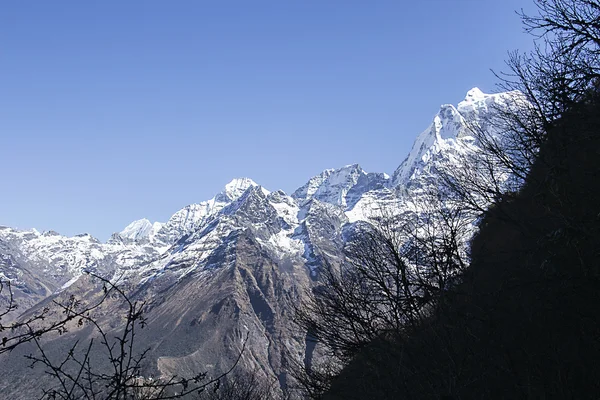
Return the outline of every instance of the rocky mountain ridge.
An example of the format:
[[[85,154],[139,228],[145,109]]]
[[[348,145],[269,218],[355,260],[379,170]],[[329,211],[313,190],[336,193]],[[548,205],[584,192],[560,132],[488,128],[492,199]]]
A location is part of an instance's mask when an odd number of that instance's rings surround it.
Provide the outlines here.
[[[239,339],[249,332],[248,353],[243,355],[242,366],[277,380],[283,389],[288,383],[287,372],[291,362],[306,362],[305,333],[295,331],[289,323],[293,312],[288,304],[299,299],[317,277],[323,258],[341,261],[346,231],[359,221],[366,221],[383,210],[405,212],[407,192],[418,193],[435,173],[437,166],[458,163],[456,155],[478,151],[477,144],[469,129],[469,124],[486,118],[494,104],[500,105],[515,93],[487,95],[474,88],[458,106],[443,105],[428,128],[418,136],[410,153],[391,176],[384,173],[368,173],[357,164],[323,171],[290,195],[280,191],[270,192],[248,178],[234,179],[212,199],[187,206],[177,212],[165,223],[153,223],[145,219],[134,221],[104,244],[88,235],[64,237],[54,232],[20,231],[0,226],[0,278],[11,280],[17,299],[26,309],[49,296],[76,288],[84,271],[92,271],[116,282],[126,282],[136,288],[136,296],[148,302],[148,328],[141,338],[152,347],[153,368],[160,374],[181,374],[185,372],[224,368],[239,349]]]

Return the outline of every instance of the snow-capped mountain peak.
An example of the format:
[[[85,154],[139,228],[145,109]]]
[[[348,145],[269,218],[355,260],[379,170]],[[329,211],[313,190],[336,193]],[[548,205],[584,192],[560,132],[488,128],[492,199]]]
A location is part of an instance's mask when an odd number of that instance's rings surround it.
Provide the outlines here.
[[[324,260],[343,263],[345,246],[362,225],[391,214],[402,218],[429,212],[421,208],[415,199],[426,191],[440,190],[437,180],[440,171],[465,167],[460,156],[479,150],[469,128],[493,116],[494,105],[522,104],[513,100],[514,93],[489,95],[474,87],[458,105],[443,104],[426,130],[418,136],[410,153],[391,178],[385,173],[368,173],[357,164],[326,170],[315,176],[289,196],[282,191],[269,192],[249,178],[235,178],[210,200],[188,205],[175,213],[165,224],[153,223],[145,218],[132,222],[104,245],[87,234],[68,238],[54,232],[20,231],[0,227],[0,278],[12,280],[19,303],[29,307],[48,296],[70,287],[81,291],[75,283],[84,271],[93,271],[107,277],[117,277],[131,284],[136,294],[152,301],[150,324],[156,329],[170,328],[167,336],[160,334],[160,344],[147,343],[156,347],[169,339],[177,343],[190,343],[189,352],[185,351],[184,365],[217,365],[242,329],[252,334],[249,344],[260,351],[249,351],[250,364],[265,366],[264,370],[273,377],[281,376],[282,362],[298,355],[305,345],[305,335],[296,336],[288,328],[290,300],[308,292]],[[198,331],[211,343],[223,343],[219,351],[204,351],[198,341]],[[282,337],[287,345],[278,348]],[[88,289],[83,279],[81,288]],[[203,358],[207,354],[218,359]]]
[[[156,234],[157,234],[164,224],[159,222],[151,223],[148,219],[144,218],[132,222],[116,235],[113,235],[113,241],[118,237],[122,240],[136,242],[152,242]]]
[[[501,104],[505,98],[511,98],[515,93],[486,94],[476,87],[467,92],[466,98],[455,106],[448,104],[442,105],[435,116],[431,125],[417,137],[409,154],[394,173],[391,182],[391,187],[405,185],[410,181],[428,170],[434,160],[446,157],[452,152],[462,152],[472,150],[473,138],[470,129],[469,123],[478,120],[485,114],[489,112],[492,104]]]
[[[293,197],[301,201],[311,198],[315,198],[325,202],[343,206],[347,206],[345,197],[349,190],[357,183],[360,176],[367,173],[357,164],[351,164],[338,169],[329,169],[324,171],[320,174],[312,178],[303,186],[294,192]]]
[[[463,102],[462,102],[458,104],[465,103],[471,103],[483,100],[484,100],[492,95],[483,93],[478,87],[475,87],[470,90],[467,93]]]
[[[189,205],[178,211],[170,218],[168,222],[161,227],[156,236],[156,240],[160,243],[170,245],[184,235],[193,232],[231,203],[240,199],[249,188],[259,188],[265,196],[269,194],[268,191],[249,178],[236,178],[226,184],[224,190],[217,194],[212,199]]]
[[[344,210],[351,210],[365,192],[382,189],[387,186],[389,177],[386,173],[368,173],[361,168],[358,164],[351,164],[338,169],[329,169],[312,178],[304,185],[293,193],[292,197],[301,202],[314,198],[320,201],[342,207]]]
[[[226,195],[231,201],[236,200],[244,194],[249,187],[254,186],[260,186],[250,178],[242,177],[244,178],[238,178],[234,179],[225,185],[225,189],[222,193]]]
[[[153,225],[148,219],[145,218],[134,221],[125,227],[119,234],[121,237],[129,239],[136,240],[147,237]]]

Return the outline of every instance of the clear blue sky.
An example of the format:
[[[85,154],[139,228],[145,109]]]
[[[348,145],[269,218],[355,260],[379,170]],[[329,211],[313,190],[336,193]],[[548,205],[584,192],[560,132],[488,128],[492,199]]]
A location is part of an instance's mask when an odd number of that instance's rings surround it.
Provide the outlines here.
[[[487,0],[355,1],[351,0],[129,1],[23,1],[0,4],[0,148],[2,171],[0,182],[0,224],[25,229],[54,230],[67,235],[87,232],[104,240],[133,220],[145,217],[163,222],[184,205],[211,198],[233,177],[248,176],[270,190],[282,189],[289,193],[322,170],[358,162],[366,171],[393,172],[407,154],[416,135],[426,128],[442,103],[458,103],[472,86],[493,92],[496,81],[490,69],[501,70],[508,50],[530,48],[531,38],[524,33],[515,9],[532,9],[531,1]]]

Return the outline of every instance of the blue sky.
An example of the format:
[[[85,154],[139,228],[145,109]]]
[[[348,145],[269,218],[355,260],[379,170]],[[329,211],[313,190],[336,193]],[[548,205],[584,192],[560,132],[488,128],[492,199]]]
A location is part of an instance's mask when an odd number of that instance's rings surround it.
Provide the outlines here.
[[[288,194],[324,169],[359,163],[365,170],[390,173],[403,161],[416,135],[426,128],[442,103],[458,103],[470,88],[478,86],[485,92],[494,91],[496,80],[490,69],[503,70],[507,50],[531,48],[531,37],[524,34],[515,9],[532,9],[530,1],[503,0],[343,1],[325,0],[253,1],[39,1],[3,2],[0,8],[0,151],[3,171],[0,183],[0,224],[24,229],[55,230],[66,235],[88,232],[104,240],[136,218],[164,221],[186,204],[210,198],[234,177],[248,176],[270,190],[284,189]]]

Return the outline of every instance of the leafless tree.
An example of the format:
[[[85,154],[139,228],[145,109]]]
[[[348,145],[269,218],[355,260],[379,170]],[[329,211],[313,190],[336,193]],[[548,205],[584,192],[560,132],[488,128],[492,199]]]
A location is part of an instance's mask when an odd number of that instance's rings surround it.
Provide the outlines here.
[[[345,261],[341,264],[325,263],[319,273],[319,281],[308,301],[298,310],[297,321],[321,347],[327,359],[308,366],[302,379],[313,394],[324,390],[333,376],[361,350],[376,340],[398,336],[418,326],[436,309],[438,301],[444,292],[455,286],[457,277],[468,266],[467,243],[473,231],[473,226],[463,211],[436,192],[422,192],[410,199],[403,207],[409,210],[397,215],[385,211],[368,222],[357,224],[354,235],[348,242],[345,249]]]
[[[600,90],[600,2],[594,0],[536,0],[537,14],[531,15],[520,12],[526,31],[535,37],[534,50],[528,53],[510,52],[507,60],[508,72],[495,74],[500,80],[499,88],[510,93],[503,96],[500,102],[492,104],[488,118],[468,121],[468,131],[476,140],[477,151],[456,156],[462,161],[451,169],[438,171],[448,192],[480,215],[484,213],[491,204],[500,204],[499,200],[513,196],[519,191],[528,175],[535,160],[539,164],[544,160],[538,160],[539,149],[547,139],[548,132],[565,113]]]
[[[402,338],[404,333],[414,327],[421,333],[427,332],[429,317],[436,308],[437,301],[455,286],[456,276],[468,269],[469,261],[464,245],[472,232],[472,222],[483,216],[491,206],[496,220],[505,218],[516,224],[521,224],[521,218],[509,209],[526,182],[529,194],[539,187],[560,207],[545,210],[547,219],[559,221],[566,229],[552,233],[560,236],[567,230],[576,231],[584,243],[593,243],[593,231],[585,232],[570,215],[574,214],[565,201],[568,197],[551,187],[548,169],[562,167],[544,165],[545,160],[539,158],[540,150],[552,142],[548,163],[561,159],[559,152],[574,148],[566,143],[598,132],[589,132],[591,110],[578,111],[588,102],[597,104],[600,91],[600,2],[593,0],[535,0],[539,13],[533,16],[521,14],[526,30],[536,37],[536,47],[529,53],[509,52],[508,73],[499,74],[501,90],[510,92],[491,105],[490,118],[468,120],[468,133],[476,140],[471,144],[463,143],[472,150],[457,155],[459,163],[437,171],[438,181],[431,182],[440,190],[425,194],[425,212],[412,212],[372,221],[357,231],[356,240],[348,243],[346,263],[324,265],[312,299],[299,314],[299,321],[342,365],[357,355],[366,356],[361,350],[391,335]],[[447,378],[449,387],[459,380],[461,357],[468,353],[468,345],[444,342],[445,332],[451,326],[443,324],[436,325],[428,337],[437,341],[437,350],[445,352],[444,366],[453,365],[452,371],[423,372],[415,373],[407,361],[405,377],[419,376],[419,380],[410,384],[422,386],[423,393],[432,393],[439,381],[427,383],[427,377]],[[569,122],[582,121],[577,126],[577,136],[561,133],[561,121],[567,114]],[[532,226],[520,226],[520,236],[534,242],[539,232],[527,232]],[[427,354],[427,342],[419,342],[419,354]],[[325,375],[322,386],[326,388],[328,379]],[[462,354],[452,353],[461,347]],[[461,327],[451,327],[458,333]]]
[[[4,352],[9,351],[24,343],[32,342],[37,351],[25,356],[31,361],[31,367],[42,366],[52,379],[50,388],[43,390],[40,399],[104,399],[125,400],[176,399],[210,390],[217,390],[222,379],[230,373],[240,360],[245,347],[245,340],[238,357],[228,370],[215,377],[209,377],[205,371],[189,377],[154,378],[143,375],[146,358],[150,348],[140,350],[135,335],[147,325],[144,315],[145,303],[133,300],[123,288],[106,278],[90,273],[90,278],[100,283],[102,293],[97,300],[85,304],[72,294],[66,301],[53,300],[54,311],[49,306],[41,312],[20,322],[14,322],[10,328],[14,334],[6,338]],[[91,333],[91,340],[76,340],[66,351],[58,355],[48,349],[55,343],[56,337],[72,330],[90,328],[87,333]],[[102,320],[96,311],[108,301],[123,313],[124,326],[119,330],[110,329]],[[5,312],[13,311],[15,307],[10,295],[11,300]],[[44,326],[46,320],[55,320]],[[4,284],[10,292],[10,284]]]
[[[284,400],[286,397],[275,389],[278,383],[276,379],[269,380],[260,375],[259,371],[251,371],[249,372],[243,372],[236,374],[232,374],[223,379],[219,385],[218,390],[208,390],[203,392],[198,396],[198,400]]]
[[[5,298],[5,303],[4,309],[0,313],[0,332],[2,335],[2,343],[0,347],[0,354],[12,351],[17,347],[23,344],[32,342],[47,334],[54,333],[61,334],[67,331],[67,326],[70,322],[78,320],[84,317],[95,310],[103,304],[109,295],[108,291],[103,294],[96,302],[88,304],[84,307],[81,307],[81,303],[72,296],[66,302],[61,304],[55,303],[56,306],[60,306],[62,314],[56,317],[50,307],[45,307],[40,311],[20,319],[16,319],[9,323],[3,323],[1,320],[14,315],[18,309],[18,305],[14,298],[12,288],[12,284],[10,280],[0,280],[0,295]]]

